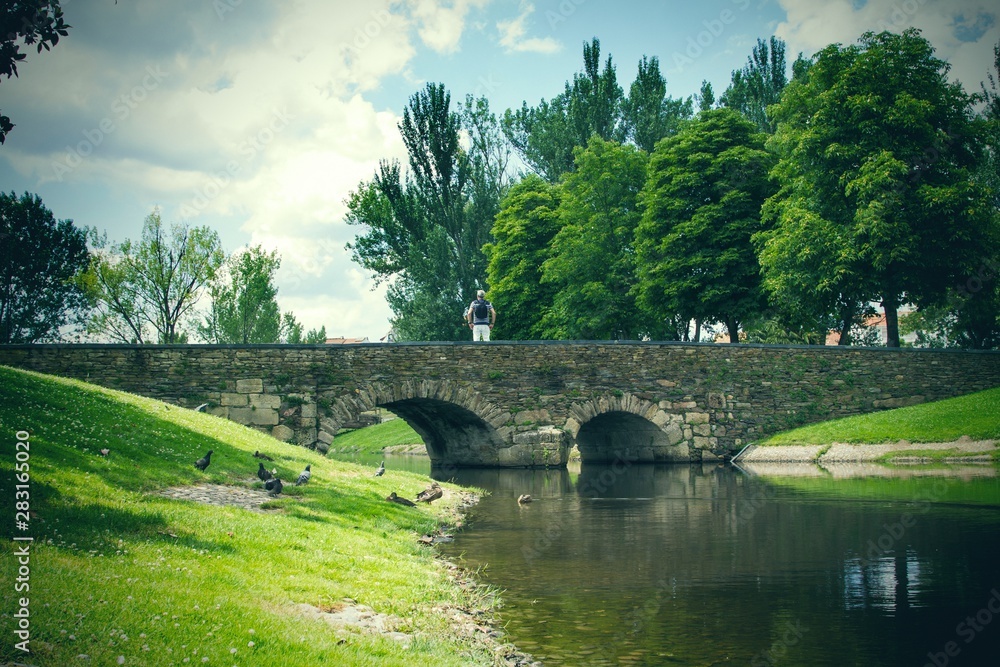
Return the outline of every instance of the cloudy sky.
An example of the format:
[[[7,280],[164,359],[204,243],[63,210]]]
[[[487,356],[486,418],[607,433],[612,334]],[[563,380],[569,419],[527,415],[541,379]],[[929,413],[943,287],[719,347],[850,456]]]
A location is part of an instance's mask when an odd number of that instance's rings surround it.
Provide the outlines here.
[[[672,96],[693,95],[706,78],[719,94],[727,86],[732,70],[742,67],[757,39],[776,35],[787,41],[789,63],[799,51],[808,56],[832,42],[853,43],[864,31],[918,27],[953,68],[951,74],[973,92],[991,69],[992,47],[1000,38],[1000,12],[992,0],[618,0],[373,0],[363,3],[334,0],[171,0],[62,0],[70,32],[51,52],[31,53],[19,68],[20,77],[0,84],[0,108],[17,125],[0,150],[0,190],[37,193],[58,218],[106,231],[110,240],[138,239],[143,219],[158,206],[165,221],[210,226],[219,232],[227,253],[257,243],[280,252],[283,264],[278,276],[280,307],[294,312],[308,330],[324,325],[329,335],[380,339],[389,329],[385,297],[344,248],[358,231],[344,222],[346,196],[372,175],[380,158],[406,158],[396,125],[410,96],[428,82],[444,82],[457,102],[468,93],[487,96],[495,112],[553,97],[582,65],[582,44],[597,36],[616,64],[620,84],[627,90],[642,55],[659,57]]]

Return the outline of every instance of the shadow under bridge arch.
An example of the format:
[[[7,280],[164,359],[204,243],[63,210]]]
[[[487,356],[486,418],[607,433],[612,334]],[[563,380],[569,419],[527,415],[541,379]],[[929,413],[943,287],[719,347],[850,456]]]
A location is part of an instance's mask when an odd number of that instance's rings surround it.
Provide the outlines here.
[[[625,394],[621,397],[605,398],[574,406],[572,412],[579,427],[570,429],[583,462],[611,462],[619,460],[634,462],[690,462],[690,443],[685,437],[682,416],[668,413],[650,403]]]
[[[477,394],[468,390],[454,389],[446,382],[424,382],[414,386],[378,387],[360,394],[368,397],[369,409],[382,406],[408,423],[424,441],[433,466],[473,466],[496,465],[500,449],[509,445],[490,419],[501,416],[502,411],[486,402]]]

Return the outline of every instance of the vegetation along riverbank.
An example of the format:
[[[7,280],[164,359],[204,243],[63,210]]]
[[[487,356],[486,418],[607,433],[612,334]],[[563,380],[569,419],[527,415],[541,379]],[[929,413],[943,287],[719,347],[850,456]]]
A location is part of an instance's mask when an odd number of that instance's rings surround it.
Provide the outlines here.
[[[494,590],[477,585],[422,541],[455,521],[469,491],[446,483],[441,501],[410,507],[385,500],[392,492],[410,500],[430,482],[425,476],[390,470],[378,478],[370,468],[326,459],[307,449],[288,445],[229,421],[152,400],[73,381],[0,367],[0,425],[6,437],[25,436],[29,518],[22,531],[9,521],[0,555],[6,569],[24,543],[11,537],[30,537],[30,590],[19,594],[7,586],[2,593],[4,637],[13,637],[15,597],[28,597],[28,655],[6,640],[0,646],[0,663],[126,665],[200,664],[310,666],[318,664],[357,665],[507,665],[525,662],[490,624],[498,600]],[[285,483],[280,494],[270,495],[257,475],[261,463]],[[4,516],[14,517],[14,495],[9,486],[3,498]],[[308,465],[312,476],[298,487],[294,482]],[[193,464],[212,450],[204,472]]]
[[[905,463],[937,461],[986,462],[1000,462],[1000,387],[950,399],[818,423],[777,434],[749,447],[738,457],[739,461],[837,462],[888,462]]]

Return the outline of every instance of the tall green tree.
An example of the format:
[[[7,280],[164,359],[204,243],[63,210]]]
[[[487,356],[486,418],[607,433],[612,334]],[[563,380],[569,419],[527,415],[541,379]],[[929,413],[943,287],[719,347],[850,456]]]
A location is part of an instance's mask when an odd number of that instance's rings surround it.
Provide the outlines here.
[[[773,36],[766,42],[759,38],[747,63],[742,69],[733,71],[731,84],[721,96],[720,101],[722,105],[740,111],[763,132],[773,133],[775,124],[767,112],[767,107],[778,102],[787,83],[787,69],[785,55],[786,47],[785,42]]]
[[[651,153],[659,140],[676,132],[683,121],[689,119],[693,113],[693,98],[675,99],[666,95],[666,80],[660,71],[658,58],[654,57],[648,59],[644,56],[640,61],[636,78],[631,85],[628,96],[622,102],[622,126],[624,136],[646,152]]]
[[[24,194],[20,197],[13,193],[0,193],[0,344],[29,343],[60,340],[62,326],[77,322],[86,309],[86,300],[77,278],[88,266],[89,258],[85,231],[75,227],[71,220],[57,220],[37,195]]]
[[[394,311],[393,326],[400,340],[456,340],[466,336],[462,311],[477,289],[485,286],[486,260],[481,249],[490,238],[490,228],[509,179],[495,119],[484,99],[469,101],[460,113],[451,109],[450,95],[441,84],[431,84],[412,96],[398,127],[409,155],[409,169],[405,171],[398,162],[383,162],[372,180],[361,184],[348,198],[348,222],[365,228],[349,246],[354,260],[373,273],[377,281],[388,281],[387,300]],[[463,131],[471,138],[468,147],[462,144]]]
[[[560,186],[550,184],[537,175],[529,174],[519,183],[512,187],[503,201],[493,226],[494,241],[483,248],[488,258],[487,283],[490,287],[490,299],[503,306],[502,317],[498,318],[495,334],[499,339],[530,340],[549,337],[542,321],[554,302],[555,288],[553,283],[542,283],[542,265],[551,255],[550,244],[562,225],[558,214],[561,190]]]
[[[739,342],[739,324],[760,315],[765,303],[760,287],[759,268],[751,240],[753,234],[761,231],[760,206],[772,192],[767,175],[774,159],[764,149],[765,138],[750,121],[731,109],[722,108],[702,112],[676,135],[661,142],[651,158],[648,179],[642,194],[643,216],[636,232],[637,294],[639,306],[651,322],[681,314],[684,322],[692,319],[724,322],[732,343]]]
[[[599,39],[595,38],[583,46],[584,70],[573,75],[573,80],[565,83],[564,91],[549,101],[542,100],[537,107],[529,107],[525,101],[517,112],[508,109],[503,118],[504,133],[523,161],[536,173],[553,184],[564,174],[574,169],[574,148],[586,146],[593,134],[605,140],[622,140],[621,116],[623,92],[617,81],[616,69],[610,55],[601,67]]]
[[[646,175],[647,154],[635,147],[604,140],[594,136],[585,148],[576,149],[576,169],[564,176],[558,214],[561,225],[550,246],[551,255],[542,265],[542,280],[555,290],[552,307],[544,316],[545,338],[568,339],[632,339],[648,333],[648,323],[637,319],[635,303],[631,288],[635,280],[635,267],[632,240],[640,216],[637,199]]]
[[[174,344],[186,340],[185,323],[196,303],[225,260],[218,234],[206,226],[191,228],[186,225],[172,225],[168,230],[162,221],[159,210],[155,209],[145,220],[140,241],[136,244],[127,239],[119,244],[109,243],[106,238],[93,235],[95,253],[88,271],[87,281],[97,306],[88,325],[91,333],[122,342]]]
[[[43,50],[49,50],[58,43],[60,37],[67,37],[70,26],[65,23],[60,0],[18,0],[4,3],[0,9],[0,77],[10,78],[18,75],[17,64],[25,59],[26,54],[21,52],[21,43],[26,46],[34,45],[39,53]],[[0,144],[4,143],[8,133],[13,129],[14,125],[7,116],[0,114]]]
[[[218,272],[209,289],[212,302],[205,320],[198,328],[199,335],[208,343],[223,344],[277,343],[289,333],[286,329],[290,328],[294,331],[297,323],[290,312],[283,318],[276,300],[278,290],[274,283],[275,275],[281,263],[277,251],[267,252],[259,245],[231,255],[227,260],[223,271]]]
[[[780,158],[773,174],[782,187],[765,205],[765,220],[770,227],[757,238],[765,282],[776,296],[796,296],[814,312],[834,312],[838,309],[880,300],[886,315],[888,346],[899,346],[897,309],[905,301],[925,306],[941,301],[962,276],[973,273],[991,244],[996,224],[986,189],[971,178],[981,159],[970,99],[959,84],[948,82],[949,65],[934,56],[932,46],[913,28],[901,33],[866,33],[855,46],[832,45],[819,53],[801,79],[792,79],[780,103],[771,108],[778,126],[770,145]]]

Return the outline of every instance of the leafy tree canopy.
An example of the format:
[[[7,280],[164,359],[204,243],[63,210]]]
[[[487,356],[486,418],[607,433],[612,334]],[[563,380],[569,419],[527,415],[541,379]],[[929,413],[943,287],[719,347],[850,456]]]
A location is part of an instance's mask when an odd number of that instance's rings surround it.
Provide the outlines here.
[[[774,160],[764,149],[764,137],[749,120],[729,108],[704,111],[676,135],[661,142],[652,156],[647,183],[642,194],[643,216],[636,232],[637,271],[639,278],[637,289],[638,303],[650,321],[669,321],[677,314],[685,321],[693,319],[725,322],[732,342],[738,342],[739,323],[758,314],[764,305],[759,286],[759,269],[750,238],[761,229],[760,206],[772,190],[766,175]]]
[[[62,326],[78,319],[85,311],[86,301],[77,278],[89,263],[85,231],[75,227],[70,219],[57,221],[38,196],[25,193],[20,197],[12,193],[0,193],[0,344],[29,343],[60,340]]]
[[[121,243],[109,243],[106,238],[92,231],[92,242],[96,249],[86,280],[96,307],[89,324],[91,333],[121,342],[173,344],[186,341],[185,322],[201,295],[225,260],[218,234],[207,227],[190,228],[185,225],[173,225],[167,230],[157,208],[145,219],[140,241],[135,243],[127,239]]]
[[[757,237],[768,289],[782,301],[796,297],[813,312],[828,313],[880,299],[886,312],[889,346],[899,346],[896,307],[905,300],[924,306],[944,298],[946,291],[980,262],[984,248],[992,247],[996,218],[984,188],[970,177],[981,159],[970,99],[959,83],[948,83],[948,65],[933,55],[933,47],[913,28],[901,33],[866,33],[855,46],[833,45],[818,53],[802,78],[791,81],[780,103],[770,108],[778,125],[770,146],[781,158],[772,174],[782,187],[765,205],[765,220],[771,228]]]
[[[18,75],[17,65],[26,58],[26,53],[21,52],[21,46],[36,46],[38,52],[49,49],[57,44],[61,36],[67,36],[69,27],[65,22],[59,0],[12,0],[4,3],[0,11],[0,77],[10,78]],[[0,114],[0,144],[4,144],[7,134],[15,127],[7,116]]]

